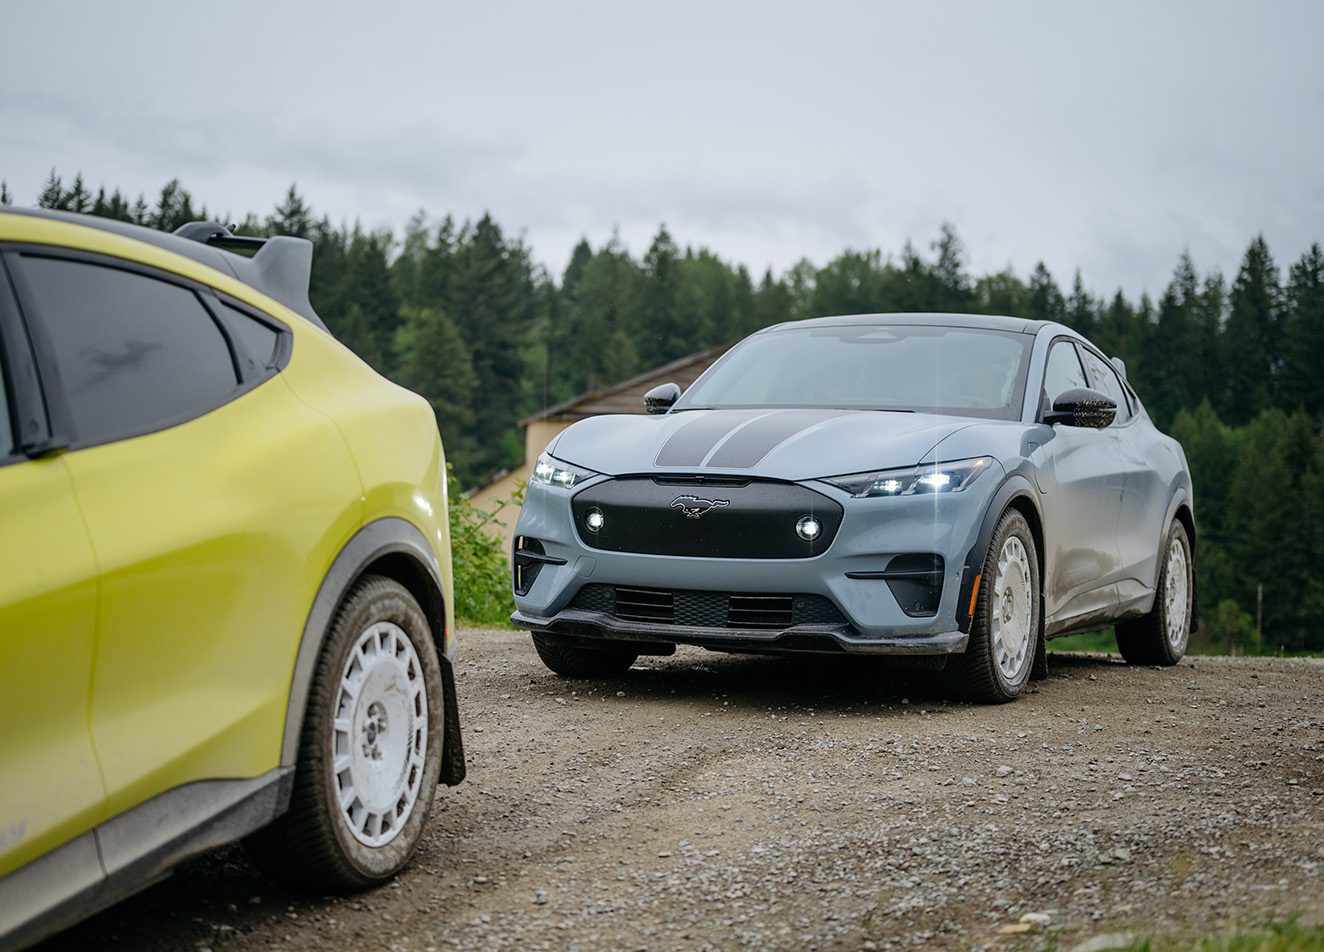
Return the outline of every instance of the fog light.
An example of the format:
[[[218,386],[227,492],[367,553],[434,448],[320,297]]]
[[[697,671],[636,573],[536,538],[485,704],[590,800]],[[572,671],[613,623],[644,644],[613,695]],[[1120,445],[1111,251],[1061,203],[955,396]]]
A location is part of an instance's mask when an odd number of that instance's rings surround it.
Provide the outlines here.
[[[817,538],[821,531],[821,525],[817,519],[811,515],[805,515],[800,518],[796,524],[796,533],[804,541],[811,542]]]
[[[603,513],[600,509],[595,507],[588,510],[585,519],[585,524],[589,531],[594,532],[598,532],[603,527],[605,520]]]

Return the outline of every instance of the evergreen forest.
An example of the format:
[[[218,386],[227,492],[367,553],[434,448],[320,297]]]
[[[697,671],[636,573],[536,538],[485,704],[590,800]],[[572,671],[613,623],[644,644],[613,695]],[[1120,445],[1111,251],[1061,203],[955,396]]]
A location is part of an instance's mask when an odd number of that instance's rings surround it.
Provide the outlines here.
[[[681,247],[662,226],[639,259],[615,237],[598,247],[581,240],[560,275],[547,272],[521,237],[486,215],[473,222],[417,215],[400,234],[333,222],[315,212],[293,185],[268,215],[232,218],[241,233],[307,236],[315,245],[311,300],[331,330],[369,364],[432,402],[458,481],[470,487],[523,458],[518,420],[559,402],[778,322],[831,314],[904,311],[976,312],[1060,321],[1088,335],[1106,353],[1124,359],[1130,381],[1158,426],[1182,442],[1192,470],[1196,495],[1199,630],[1195,647],[1244,653],[1324,651],[1324,491],[1324,252],[1316,242],[1295,261],[1277,263],[1262,235],[1251,237],[1234,276],[1204,270],[1179,248],[1170,283],[1156,296],[1097,295],[1077,273],[1063,285],[1040,262],[1024,277],[1012,271],[972,275],[956,228],[946,224],[932,240],[895,251],[845,250],[822,265],[804,259],[785,272],[755,274],[705,248]],[[87,185],[81,173],[68,183],[52,171],[35,204],[129,221],[165,231],[212,215],[175,179],[153,201]],[[0,182],[0,204],[14,201]]]

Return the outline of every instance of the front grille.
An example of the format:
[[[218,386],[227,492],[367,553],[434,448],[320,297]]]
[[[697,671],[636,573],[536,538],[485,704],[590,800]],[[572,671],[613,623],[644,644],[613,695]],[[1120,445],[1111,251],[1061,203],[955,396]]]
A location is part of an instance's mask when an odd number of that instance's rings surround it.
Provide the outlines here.
[[[763,628],[780,629],[793,625],[793,597],[781,595],[731,595],[729,599],[728,616],[728,623],[731,627],[744,628]]]
[[[829,548],[842,522],[843,508],[834,500],[801,484],[743,477],[658,475],[620,477],[596,482],[576,494],[571,503],[577,533],[584,544],[598,550],[646,554],[741,559],[800,559],[818,556]],[[820,525],[816,535],[808,539],[800,537],[797,528],[803,518],[812,517]],[[594,528],[589,528],[589,514],[593,514]]]
[[[637,589],[618,587],[615,591],[615,615],[623,619],[667,624],[674,623],[675,616],[674,593],[660,590]]]
[[[593,583],[582,587],[570,604],[569,608],[604,614],[624,620],[702,628],[720,628],[750,630],[781,630],[800,625],[842,625],[848,620],[830,599],[817,594],[756,594],[682,590],[645,589]]]

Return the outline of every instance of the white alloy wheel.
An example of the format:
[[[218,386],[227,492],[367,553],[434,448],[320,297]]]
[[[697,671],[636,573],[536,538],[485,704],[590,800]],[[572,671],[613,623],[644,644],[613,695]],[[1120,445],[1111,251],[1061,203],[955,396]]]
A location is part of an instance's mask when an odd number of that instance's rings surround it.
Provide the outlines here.
[[[330,759],[341,818],[356,840],[370,847],[381,847],[395,839],[413,812],[424,779],[428,740],[428,702],[423,669],[413,645],[403,629],[393,622],[376,622],[361,632],[345,663],[335,697]]]
[[[1182,540],[1174,535],[1170,540],[1165,571],[1165,589],[1163,595],[1165,602],[1165,625],[1168,641],[1177,650],[1184,646],[1188,613],[1189,587],[1189,566],[1185,547]]]
[[[1004,678],[1010,683],[1017,683],[1025,666],[1029,663],[1034,647],[1032,585],[1029,557],[1021,540],[1013,535],[1005,540],[998,556],[996,572],[991,593],[990,616],[990,631],[994,658]]]

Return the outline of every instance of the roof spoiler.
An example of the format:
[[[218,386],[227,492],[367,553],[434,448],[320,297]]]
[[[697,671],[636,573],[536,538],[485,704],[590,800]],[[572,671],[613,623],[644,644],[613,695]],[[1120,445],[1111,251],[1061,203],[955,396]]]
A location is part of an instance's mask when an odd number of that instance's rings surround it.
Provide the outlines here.
[[[307,239],[290,236],[277,236],[266,238],[235,235],[233,231],[215,222],[196,221],[188,223],[175,230],[174,235],[227,251],[243,252],[248,264],[236,270],[236,275],[264,293],[325,329],[324,324],[313,309],[309,300],[313,252],[312,242]],[[251,270],[252,274],[241,273]]]

